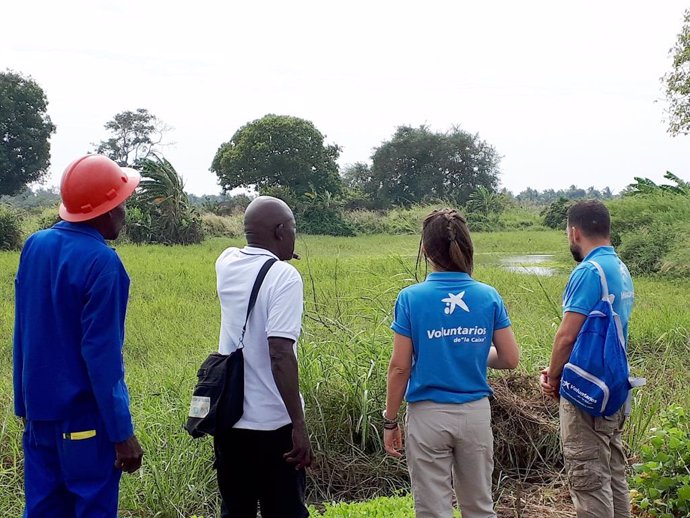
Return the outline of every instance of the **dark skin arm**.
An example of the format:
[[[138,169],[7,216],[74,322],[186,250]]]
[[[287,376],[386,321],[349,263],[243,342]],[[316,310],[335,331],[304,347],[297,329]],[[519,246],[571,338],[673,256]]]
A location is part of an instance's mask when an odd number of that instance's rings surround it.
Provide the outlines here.
[[[127,473],[132,473],[138,470],[141,466],[144,453],[135,435],[133,435],[125,441],[115,444],[116,455],[115,468],[119,469]]]
[[[293,447],[291,451],[284,454],[285,460],[289,463],[295,465],[295,470],[310,466],[312,461],[312,451],[306,427],[299,391],[297,360],[293,352],[294,341],[285,338],[269,337],[269,351],[273,376],[277,386],[292,422],[292,437]]]

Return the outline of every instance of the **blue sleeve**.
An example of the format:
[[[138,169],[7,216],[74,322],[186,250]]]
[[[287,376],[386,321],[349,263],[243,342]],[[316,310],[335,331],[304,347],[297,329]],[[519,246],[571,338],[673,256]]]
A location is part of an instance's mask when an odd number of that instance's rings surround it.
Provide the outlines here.
[[[494,330],[498,330],[506,328],[511,326],[511,322],[504,302],[498,293],[496,293],[497,299],[497,310],[495,313]]]
[[[116,264],[110,263],[97,275],[89,287],[82,315],[82,353],[100,413],[111,441],[116,443],[124,441],[133,435],[133,426],[129,406],[129,396],[124,377],[124,365],[122,351],[124,340],[124,326],[129,287],[129,280],[118,258]]]
[[[26,412],[23,389],[23,350],[21,340],[21,332],[19,322],[19,308],[20,304],[18,284],[18,278],[15,278],[15,317],[13,343],[13,377],[14,399],[14,407],[15,415],[22,417],[26,417]]]
[[[585,267],[581,267],[574,270],[571,275],[565,290],[563,298],[563,312],[570,312],[588,315],[597,303],[602,298],[601,282],[597,272]]]
[[[409,308],[407,302],[407,298],[402,291],[398,296],[395,306],[394,319],[391,328],[394,332],[407,337],[412,337],[410,315]]]

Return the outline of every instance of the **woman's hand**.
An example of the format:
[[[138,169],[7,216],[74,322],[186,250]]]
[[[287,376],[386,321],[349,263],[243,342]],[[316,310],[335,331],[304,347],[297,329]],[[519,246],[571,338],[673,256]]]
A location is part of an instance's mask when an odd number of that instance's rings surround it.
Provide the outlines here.
[[[401,458],[402,454],[401,452],[404,448],[403,440],[400,425],[392,429],[384,429],[384,447],[386,452],[390,455],[397,458]]]

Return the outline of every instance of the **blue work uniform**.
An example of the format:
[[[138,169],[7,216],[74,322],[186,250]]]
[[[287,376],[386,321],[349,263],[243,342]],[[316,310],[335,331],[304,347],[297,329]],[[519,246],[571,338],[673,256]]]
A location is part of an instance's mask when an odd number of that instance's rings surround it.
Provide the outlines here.
[[[129,278],[116,252],[108,246],[100,233],[90,226],[62,221],[50,229],[33,234],[24,245],[15,282],[15,319],[13,361],[14,402],[16,415],[27,419],[24,435],[26,518],[116,518],[120,471],[114,467],[115,455],[114,443],[122,442],[134,435],[122,355],[125,318],[129,287]]]
[[[487,362],[494,332],[511,325],[504,302],[496,290],[492,287],[472,279],[469,274],[460,272],[432,272],[424,282],[406,288],[401,291],[396,302],[394,322],[391,327],[396,333],[411,338],[413,349],[413,361],[405,398],[408,402],[431,401],[438,403],[466,403],[490,396],[492,392],[487,380]]]

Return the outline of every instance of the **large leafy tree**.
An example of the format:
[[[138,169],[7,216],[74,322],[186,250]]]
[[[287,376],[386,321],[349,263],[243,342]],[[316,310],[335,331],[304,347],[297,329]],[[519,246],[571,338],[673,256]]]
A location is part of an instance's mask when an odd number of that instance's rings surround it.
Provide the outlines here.
[[[0,194],[12,195],[18,193],[29,183],[42,179],[46,173],[50,164],[50,146],[49,139],[55,128],[46,112],[48,103],[42,88],[31,78],[8,70],[0,73]]]
[[[669,132],[675,136],[681,134],[690,134],[690,8],[684,12],[684,22],[675,45],[670,51],[673,57],[673,69],[662,78],[665,86],[666,97],[668,102],[669,124]]]
[[[117,114],[103,126],[110,134],[109,138],[101,141],[96,148],[97,153],[106,155],[121,166],[132,167],[160,152],[165,135],[171,128],[146,109],[140,108],[134,111],[124,111]]]
[[[500,157],[492,146],[480,139],[477,134],[471,134],[456,127],[445,133],[433,132],[426,126],[414,127],[400,126],[391,139],[376,149],[372,157],[371,175],[363,187],[370,196],[378,200],[381,206],[400,205],[405,206],[429,200],[446,200],[463,205],[478,187],[482,186],[491,191],[497,189]]]
[[[341,191],[342,185],[336,161],[341,149],[335,144],[324,144],[324,135],[309,121],[291,116],[269,114],[240,128],[229,141],[220,146],[214,158],[210,170],[217,174],[220,184],[225,191],[238,187],[246,187],[255,186],[259,192],[272,192],[276,190],[286,189],[299,197],[309,192],[328,192],[335,195]]]

